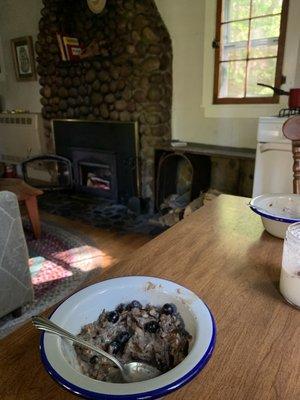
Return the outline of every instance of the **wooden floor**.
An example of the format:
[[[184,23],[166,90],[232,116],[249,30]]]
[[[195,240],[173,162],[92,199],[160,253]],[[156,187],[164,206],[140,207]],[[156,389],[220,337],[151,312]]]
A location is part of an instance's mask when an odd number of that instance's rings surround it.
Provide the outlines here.
[[[51,221],[65,228],[78,233],[86,236],[91,239],[95,246],[101,253],[101,267],[107,269],[122,259],[130,256],[133,252],[144,244],[151,240],[151,237],[147,235],[137,234],[122,234],[94,227],[85,223],[78,221],[73,221],[60,216],[52,215],[42,211],[40,214],[42,220],[46,220]]]

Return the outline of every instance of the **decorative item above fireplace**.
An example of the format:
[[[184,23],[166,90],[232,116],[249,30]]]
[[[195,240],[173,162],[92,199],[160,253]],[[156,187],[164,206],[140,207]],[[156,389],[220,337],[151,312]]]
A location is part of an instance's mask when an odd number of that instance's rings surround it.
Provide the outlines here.
[[[87,4],[90,10],[95,14],[99,14],[104,10],[106,2],[106,0],[87,0]]]

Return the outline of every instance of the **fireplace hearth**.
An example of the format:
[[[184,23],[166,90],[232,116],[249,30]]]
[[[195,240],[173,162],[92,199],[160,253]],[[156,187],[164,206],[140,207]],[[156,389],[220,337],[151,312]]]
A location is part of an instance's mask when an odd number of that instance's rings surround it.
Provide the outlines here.
[[[134,212],[129,208],[121,204],[117,204],[111,200],[106,198],[93,196],[85,193],[71,193],[68,191],[45,192],[39,199],[39,205],[40,209],[54,215],[58,215],[75,221],[79,220],[92,226],[110,231],[116,231],[122,234],[131,233],[155,236],[165,230],[160,227],[154,226],[148,222],[152,214],[145,212],[138,213]]]

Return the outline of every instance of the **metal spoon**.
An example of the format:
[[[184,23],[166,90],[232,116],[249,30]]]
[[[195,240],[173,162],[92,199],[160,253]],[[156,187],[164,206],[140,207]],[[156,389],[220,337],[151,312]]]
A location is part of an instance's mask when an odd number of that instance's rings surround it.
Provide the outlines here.
[[[152,366],[141,362],[137,362],[121,363],[118,359],[106,352],[90,343],[87,342],[65,330],[46,318],[36,316],[32,318],[33,325],[38,329],[64,337],[78,344],[94,351],[111,360],[120,370],[123,377],[126,382],[137,382],[151,379],[156,377],[162,373],[159,370]]]

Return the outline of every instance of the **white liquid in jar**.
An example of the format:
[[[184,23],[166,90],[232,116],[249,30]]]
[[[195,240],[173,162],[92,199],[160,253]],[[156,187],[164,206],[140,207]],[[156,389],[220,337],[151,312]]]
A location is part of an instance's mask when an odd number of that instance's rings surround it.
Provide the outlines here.
[[[282,266],[281,270],[280,283],[280,290],[282,294],[286,299],[287,300],[294,305],[300,307],[300,271],[288,271]]]

